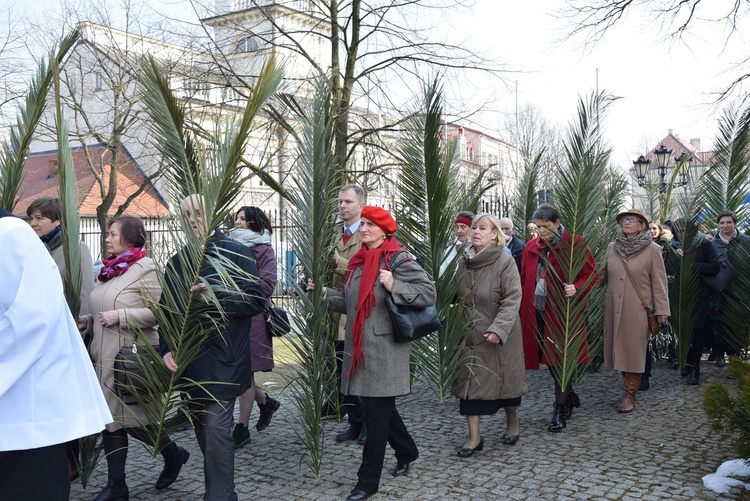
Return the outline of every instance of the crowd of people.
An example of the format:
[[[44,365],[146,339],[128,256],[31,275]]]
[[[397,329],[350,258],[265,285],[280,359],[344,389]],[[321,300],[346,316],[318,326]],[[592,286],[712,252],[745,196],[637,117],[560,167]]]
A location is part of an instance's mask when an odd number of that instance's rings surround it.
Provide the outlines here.
[[[281,402],[256,386],[254,374],[274,369],[273,342],[265,319],[277,281],[277,262],[271,242],[272,224],[260,208],[245,205],[235,212],[234,228],[224,234],[210,226],[206,202],[200,194],[183,199],[180,209],[189,232],[186,245],[171,257],[160,281],[149,253],[145,228],[138,217],[121,216],[110,221],[102,267],[94,278],[90,250],[82,244],[80,310],[75,323],[65,302],[61,280],[50,280],[50,273],[64,277],[59,200],[47,197],[33,202],[26,211],[37,238],[6,212],[0,212],[0,230],[23,265],[20,269],[0,263],[0,281],[16,289],[18,294],[0,293],[0,323],[11,335],[37,337],[40,348],[53,337],[73,363],[54,364],[60,356],[43,349],[40,357],[14,355],[0,346],[0,366],[18,375],[0,383],[0,431],[16,438],[0,442],[0,463],[5,471],[18,472],[18,479],[0,481],[1,499],[21,499],[18,486],[34,484],[37,468],[22,469],[33,462],[49,465],[50,481],[37,486],[43,499],[67,499],[69,483],[79,476],[78,437],[101,432],[109,479],[95,501],[129,500],[125,469],[130,436],[160,452],[165,464],[154,485],[158,491],[174,484],[191,454],[164,434],[157,444],[149,419],[151,404],[124,392],[115,381],[115,360],[122,349],[147,342],[160,354],[167,370],[201,383],[187,387],[184,397],[203,458],[206,500],[235,500],[234,450],[251,442],[249,421],[255,402],[259,410],[256,431],[267,429]],[[458,305],[467,326],[452,390],[460,415],[466,416],[468,435],[455,454],[466,459],[485,448],[480,418],[505,410],[505,428],[494,433],[502,445],[514,446],[522,432],[518,409],[528,389],[524,371],[548,367],[554,388],[553,413],[546,430],[556,433],[564,430],[582,400],[572,387],[579,369],[590,361],[587,309],[591,292],[600,281],[605,281],[603,365],[624,374],[623,397],[616,411],[633,412],[637,392],[648,390],[652,359],[649,316],[666,325],[671,314],[670,301],[685,272],[680,260],[690,251],[695,258],[689,262],[698,278],[691,343],[681,372],[689,384],[698,384],[704,345],[710,345],[718,367],[733,350],[723,342],[720,316],[713,315],[722,296],[731,296],[732,262],[750,241],[736,229],[737,217],[727,210],[719,215],[713,241],[681,219],[663,225],[635,209],[620,212],[615,219],[620,229],[606,250],[605,268],[600,273],[585,239],[567,230],[554,206],[542,203],[533,214],[527,241],[517,235],[511,219],[463,211],[455,215],[455,241],[447,250],[439,274],[452,262],[458,265]],[[378,491],[388,443],[396,453],[392,476],[406,475],[420,452],[396,406],[396,398],[411,392],[410,343],[395,343],[386,299],[417,309],[435,305],[437,295],[434,283],[411,252],[397,241],[398,224],[388,210],[366,205],[364,189],[348,184],[339,190],[336,234],[331,260],[335,278],[323,288],[323,297],[334,318],[331,345],[335,353],[336,386],[329,389],[322,415],[346,415],[348,428],[335,436],[337,442],[354,441],[364,446],[356,483],[347,500],[364,500]],[[29,415],[29,407],[48,395],[21,395],[36,371],[81,384],[82,398],[64,403],[48,401],[63,419],[50,430]],[[185,363],[171,339],[158,325],[153,305],[161,305],[170,319],[190,318],[196,308],[205,314],[191,327],[206,334],[201,349]],[[31,326],[22,297],[46,298],[44,314]],[[200,279],[189,284],[188,299],[180,302],[186,268],[193,267]],[[194,245],[207,241],[206,256],[196,264]],[[230,278],[216,267],[229,262]],[[11,402],[25,402],[9,412]]]

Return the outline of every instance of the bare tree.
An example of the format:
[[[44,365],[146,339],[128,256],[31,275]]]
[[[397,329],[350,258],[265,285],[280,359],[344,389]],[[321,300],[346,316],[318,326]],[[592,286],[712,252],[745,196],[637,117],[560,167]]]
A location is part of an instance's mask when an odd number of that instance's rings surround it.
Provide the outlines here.
[[[570,22],[572,35],[580,35],[585,37],[585,45],[592,45],[603,39],[609,30],[624,22],[628,15],[638,16],[660,24],[661,31],[667,40],[680,41],[689,45],[685,36],[700,25],[709,25],[715,32],[724,34],[724,42],[725,46],[734,38],[741,38],[746,29],[743,24],[750,7],[750,1],[742,0],[720,3],[697,0],[566,0],[566,6],[560,14]],[[727,86],[717,94],[717,101],[721,101],[731,96],[739,95],[744,99],[747,92],[746,82],[750,77],[750,71],[747,67],[750,62],[750,53],[731,63],[731,70],[738,73]]]

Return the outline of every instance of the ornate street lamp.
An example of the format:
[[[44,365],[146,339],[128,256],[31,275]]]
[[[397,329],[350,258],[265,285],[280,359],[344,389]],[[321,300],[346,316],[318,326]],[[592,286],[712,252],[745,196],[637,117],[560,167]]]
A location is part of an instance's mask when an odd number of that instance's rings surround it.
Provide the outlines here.
[[[637,160],[633,162],[637,180],[639,186],[643,187],[646,183],[646,179],[649,165],[650,165],[650,161],[645,157],[642,154]]]

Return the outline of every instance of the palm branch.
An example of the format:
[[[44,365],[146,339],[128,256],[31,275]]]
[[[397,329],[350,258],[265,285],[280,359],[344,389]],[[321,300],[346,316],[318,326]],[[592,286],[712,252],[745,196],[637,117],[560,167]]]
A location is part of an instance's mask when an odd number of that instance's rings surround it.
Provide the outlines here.
[[[168,372],[162,364],[148,365],[146,356],[141,359],[147,382],[145,391],[133,393],[148,418],[142,425],[157,446],[153,450],[154,456],[163,443],[163,436],[173,431],[176,420],[170,418],[184,410],[183,399],[189,399],[188,390],[197,387],[208,389],[204,382],[182,379],[183,372],[199,355],[204,341],[221,326],[225,317],[220,298],[241,298],[246,282],[258,280],[242,272],[228,255],[212,253],[211,230],[202,235],[193,232],[185,216],[180,212],[179,225],[170,229],[174,248],[183,247],[174,257],[176,266],[158,272],[163,291],[161,298],[150,298],[151,306],[162,336],[180,368],[174,373]],[[200,194],[202,198],[196,201],[209,229],[217,228],[225,220],[241,191],[244,180],[241,165],[253,120],[265,102],[281,84],[281,72],[272,57],[260,73],[249,95],[247,105],[238,120],[227,119],[225,125],[214,132],[201,131],[195,124],[189,124],[185,108],[173,94],[163,73],[151,57],[144,64],[140,81],[144,103],[151,119],[151,132],[166,168],[165,176],[167,192],[175,208],[187,195]],[[204,284],[210,300],[200,302],[191,288],[198,283]],[[215,269],[215,276],[205,276],[203,270],[207,267]],[[144,342],[146,353],[158,357]]]
[[[482,176],[473,182],[470,194],[461,189],[457,176],[458,166],[455,141],[441,142],[442,93],[439,83],[435,80],[424,88],[424,106],[407,121],[405,133],[397,148],[401,167],[398,188],[402,199],[393,211],[400,226],[398,236],[417,257],[427,272],[435,281],[438,296],[436,306],[444,324],[436,335],[423,338],[415,343],[412,356],[418,374],[435,393],[441,401],[449,394],[461,356],[467,322],[460,314],[460,301],[456,304],[458,289],[457,267],[462,254],[451,251],[455,249],[454,218],[457,211],[475,207],[484,185]],[[440,273],[441,264],[445,269]]]
[[[18,192],[23,176],[23,166],[35,131],[45,109],[48,93],[53,80],[56,66],[61,64],[67,53],[80,37],[80,31],[76,29],[63,38],[50,60],[42,59],[35,74],[25,98],[23,105],[19,110],[16,122],[10,129],[8,138],[3,143],[0,155],[0,206],[11,212],[15,206]]]
[[[750,107],[741,110],[735,106],[730,106],[724,112],[720,120],[713,164],[701,179],[705,202],[705,211],[701,214],[707,221],[715,222],[720,211],[729,210],[735,213],[739,222],[747,221],[750,210],[745,202],[750,188]],[[724,291],[719,316],[720,333],[722,340],[732,353],[746,353],[750,334],[747,319],[750,315],[750,303],[747,292],[750,286],[750,247],[744,238],[736,238],[731,240],[727,251],[729,260],[739,275]]]
[[[522,238],[524,242],[528,241],[530,236],[528,226],[531,221],[532,216],[538,204],[538,196],[537,192],[542,159],[544,154],[544,150],[537,152],[531,159],[526,159],[520,181],[517,186],[517,193],[512,208],[512,219],[518,225],[522,225]]]
[[[581,280],[574,297],[564,298],[563,287],[548,287],[548,305],[553,320],[546,325],[548,336],[543,345],[546,358],[552,362],[551,367],[554,377],[563,389],[578,375],[580,355],[587,349],[587,321],[594,320],[601,324],[603,304],[601,292],[591,291],[596,286],[598,274],[593,273],[585,277],[579,277],[589,258],[590,252],[584,236],[596,235],[605,215],[604,190],[608,163],[611,151],[602,138],[601,119],[613,97],[600,93],[592,95],[588,102],[579,99],[577,120],[570,124],[568,135],[564,142],[566,161],[558,175],[554,190],[556,203],[564,226],[570,237],[569,242],[562,241],[551,250],[562,269],[562,275],[557,275],[552,267],[546,267],[553,279],[561,284],[571,284],[578,276]],[[599,248],[595,260],[601,268],[604,250]],[[596,331],[590,331],[595,339],[601,336],[601,325],[595,325]],[[600,343],[594,342],[591,347],[596,348]]]
[[[297,143],[296,190],[287,190],[288,200],[293,208],[290,212],[290,243],[308,277],[317,285],[329,284],[333,270],[333,249],[335,233],[335,213],[340,174],[333,160],[332,149],[331,95],[327,80],[319,77],[315,82],[313,95],[305,104],[297,108],[302,127]],[[332,334],[336,329],[327,310],[322,287],[318,286],[308,294],[297,283],[297,314],[306,321],[296,326],[294,333],[286,336],[298,359],[291,386],[293,402],[298,411],[296,418],[298,426],[295,432],[307,451],[304,461],[319,479],[321,472],[324,430],[321,415],[327,389],[335,384],[335,372],[329,369],[336,366]]]

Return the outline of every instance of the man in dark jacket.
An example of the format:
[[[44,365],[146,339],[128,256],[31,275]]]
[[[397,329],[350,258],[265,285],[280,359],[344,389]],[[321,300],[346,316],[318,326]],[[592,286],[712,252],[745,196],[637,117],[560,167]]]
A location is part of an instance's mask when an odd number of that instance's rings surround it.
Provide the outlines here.
[[[199,195],[192,195],[183,201],[181,209],[193,233],[188,239],[188,245],[172,257],[166,268],[166,289],[162,297],[162,304],[172,304],[176,326],[183,320],[188,320],[182,330],[202,339],[198,352],[183,370],[182,380],[198,382],[186,389],[194,416],[193,423],[197,439],[204,456],[204,468],[206,491],[204,500],[237,500],[234,483],[234,443],[231,427],[235,399],[250,387],[252,378],[249,345],[250,318],[263,311],[264,294],[258,278],[259,274],[254,256],[249,248],[208,228],[204,199]],[[163,336],[164,332],[160,328],[162,335],[160,342],[165,365],[173,372],[178,370],[180,356]],[[211,233],[204,255],[196,249],[187,248],[204,242],[207,233]],[[200,266],[195,265],[197,257],[203,255]],[[189,295],[190,299],[186,302],[178,299]],[[228,274],[232,281],[223,280]]]
[[[509,218],[500,218],[501,230],[506,237],[506,246],[510,251],[516,263],[520,274],[523,251],[525,247],[525,244],[523,240],[514,236],[514,226],[512,220]]]

